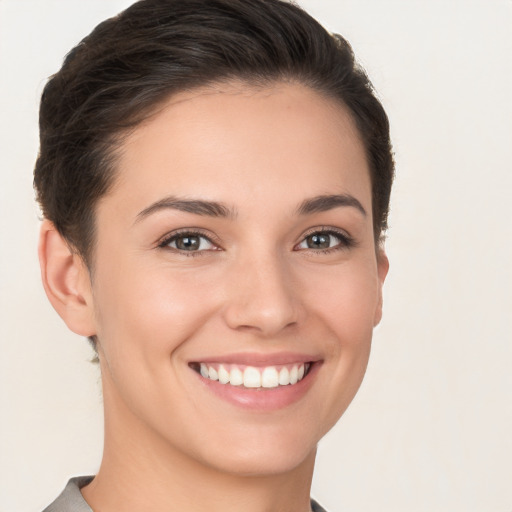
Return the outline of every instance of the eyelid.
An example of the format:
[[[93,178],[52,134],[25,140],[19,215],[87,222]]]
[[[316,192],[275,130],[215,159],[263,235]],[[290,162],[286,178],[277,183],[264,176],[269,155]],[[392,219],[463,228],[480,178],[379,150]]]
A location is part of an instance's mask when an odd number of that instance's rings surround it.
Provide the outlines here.
[[[198,236],[204,238],[216,248],[215,250],[221,249],[218,238],[212,233],[200,228],[179,228],[166,234],[155,243],[156,247],[164,249],[167,248],[181,253],[187,252],[177,249],[168,247],[168,244],[174,239],[185,235]],[[205,252],[205,249],[200,251],[191,251],[187,254],[189,255]]]
[[[314,253],[322,253],[351,248],[356,246],[357,244],[356,240],[345,230],[331,226],[319,226],[308,229],[305,233],[303,233],[299,242],[294,247],[295,250],[299,250],[310,251]],[[304,239],[314,234],[325,234],[332,235],[340,239],[340,243],[332,247],[324,249],[314,249],[310,248],[304,249],[298,249],[296,248],[306,240]]]
[[[215,234],[201,228],[180,228],[167,233],[156,242],[155,247],[159,248],[172,250],[181,254],[192,255],[198,255],[205,252],[209,252],[213,250],[222,250],[219,239]],[[294,245],[294,250],[307,250],[318,253],[327,252],[354,247],[358,244],[355,239],[345,230],[331,226],[318,226],[309,229],[303,233],[298,243]],[[195,251],[183,251],[179,249],[168,247],[168,244],[174,239],[185,235],[198,236],[204,238],[215,247],[212,249],[206,249]],[[298,246],[309,236],[314,234],[325,234],[332,235],[340,239],[340,243],[332,247],[324,249],[298,249]]]
[[[338,228],[331,226],[325,226],[317,226],[309,229],[301,235],[301,240],[313,234],[318,233],[326,233],[338,235],[347,238],[352,238],[350,234],[344,229]]]

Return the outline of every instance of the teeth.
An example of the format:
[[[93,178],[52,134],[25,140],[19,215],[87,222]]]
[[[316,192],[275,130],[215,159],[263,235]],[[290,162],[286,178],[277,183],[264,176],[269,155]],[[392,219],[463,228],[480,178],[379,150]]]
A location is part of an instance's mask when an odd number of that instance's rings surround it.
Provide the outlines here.
[[[298,380],[298,370],[297,366],[294,365],[291,370],[290,373],[290,384],[296,384]]]
[[[229,382],[230,380],[230,374],[225,368],[223,365],[220,365],[218,373],[219,381],[220,383],[225,384]]]
[[[279,373],[279,384],[282,385],[286,385],[290,384],[289,370],[285,367],[283,367]]]
[[[229,384],[233,386],[242,386],[253,389],[262,388],[274,388],[280,386],[293,385],[302,380],[307,373],[310,367],[310,363],[275,367],[276,366],[260,367],[247,366],[242,369],[235,365],[224,364],[216,365],[212,364],[200,363],[199,368],[199,372],[203,378],[217,381],[222,384]]]
[[[236,367],[231,370],[230,375],[229,383],[234,386],[238,386],[243,384],[244,379],[241,370]]]
[[[257,388],[261,387],[261,374],[256,368],[252,367],[247,367],[244,371],[243,375],[243,379],[244,387],[251,388]]]
[[[213,367],[210,366],[208,369],[208,375],[209,379],[214,380],[218,380],[218,374],[217,370]]]
[[[261,375],[262,387],[269,388],[277,387],[279,384],[279,376],[277,371],[275,367],[268,367],[263,370]]]

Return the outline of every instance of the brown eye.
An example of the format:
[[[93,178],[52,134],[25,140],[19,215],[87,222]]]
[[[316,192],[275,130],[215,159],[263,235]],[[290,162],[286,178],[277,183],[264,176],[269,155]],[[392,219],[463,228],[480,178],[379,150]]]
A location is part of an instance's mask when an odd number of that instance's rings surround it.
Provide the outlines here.
[[[175,239],[176,248],[180,250],[191,251],[197,250],[200,246],[201,241],[199,236],[194,235],[192,236],[180,236]]]
[[[204,251],[213,250],[217,247],[205,236],[194,232],[190,233],[183,233],[174,235],[160,244],[160,247],[165,247],[179,251],[190,252],[199,252]]]
[[[308,236],[305,240],[308,248],[313,249],[326,249],[331,247],[331,241],[334,237],[329,234],[313,234]]]

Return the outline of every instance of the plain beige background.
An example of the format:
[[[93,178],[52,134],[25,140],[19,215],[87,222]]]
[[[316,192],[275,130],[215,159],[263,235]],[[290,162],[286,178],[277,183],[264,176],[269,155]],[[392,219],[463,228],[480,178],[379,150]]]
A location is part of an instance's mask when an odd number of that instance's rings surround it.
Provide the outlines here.
[[[386,286],[384,320],[375,335],[373,352],[365,382],[347,414],[320,445],[313,495],[332,512],[512,512],[512,33],[512,0],[305,0],[301,3],[328,28],[346,35],[370,75],[389,113],[396,152],[397,171],[388,244],[391,269]],[[58,494],[70,476],[94,473],[99,464],[102,440],[102,416],[98,369],[88,361],[92,355],[86,341],[68,332],[46,301],[39,279],[36,252],[38,223],[31,185],[31,172],[37,152],[37,103],[46,77],[58,69],[65,53],[100,21],[130,4],[129,0],[0,0],[0,475],[0,512],[39,511]]]

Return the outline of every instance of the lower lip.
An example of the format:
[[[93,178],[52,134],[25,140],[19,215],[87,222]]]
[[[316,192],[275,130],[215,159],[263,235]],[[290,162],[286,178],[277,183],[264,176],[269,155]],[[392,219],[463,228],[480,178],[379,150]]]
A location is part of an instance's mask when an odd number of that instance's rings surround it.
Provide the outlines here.
[[[210,391],[222,399],[239,407],[259,411],[269,411],[281,409],[290,405],[298,401],[306,394],[313,384],[319,369],[320,363],[316,361],[311,367],[306,376],[300,381],[293,385],[280,386],[273,388],[260,388],[252,389],[241,386],[234,386],[205,378],[195,372],[200,381]]]

